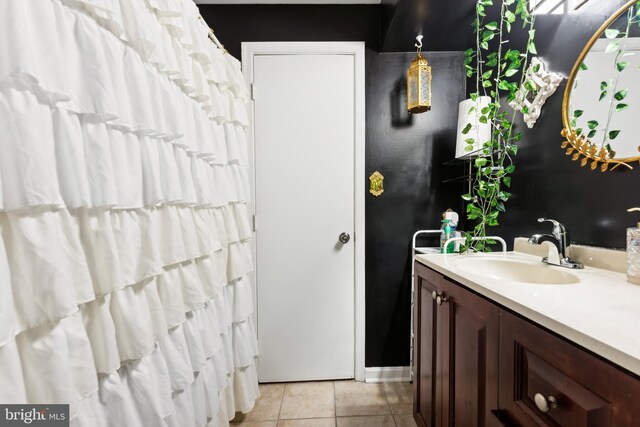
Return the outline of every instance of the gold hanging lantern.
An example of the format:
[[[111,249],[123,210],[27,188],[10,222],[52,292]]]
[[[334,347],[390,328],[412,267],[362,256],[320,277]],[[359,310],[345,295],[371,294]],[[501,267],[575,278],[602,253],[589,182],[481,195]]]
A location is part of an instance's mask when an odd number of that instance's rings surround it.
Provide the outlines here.
[[[423,35],[416,36],[417,57],[413,59],[407,72],[407,103],[408,111],[412,113],[422,113],[431,109],[431,89],[432,77],[431,68],[428,64],[427,59],[421,55],[422,41]]]

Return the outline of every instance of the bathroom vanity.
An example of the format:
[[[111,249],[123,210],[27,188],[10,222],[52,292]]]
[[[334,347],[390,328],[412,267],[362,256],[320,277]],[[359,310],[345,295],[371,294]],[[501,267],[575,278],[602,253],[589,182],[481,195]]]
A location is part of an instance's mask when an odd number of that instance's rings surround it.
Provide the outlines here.
[[[621,274],[589,267],[579,272],[543,265],[538,257],[515,253],[499,255],[421,255],[416,258],[414,296],[415,335],[414,352],[414,418],[419,426],[437,427],[444,426],[640,426],[640,355],[639,334],[634,330],[640,323],[640,287],[626,284]]]

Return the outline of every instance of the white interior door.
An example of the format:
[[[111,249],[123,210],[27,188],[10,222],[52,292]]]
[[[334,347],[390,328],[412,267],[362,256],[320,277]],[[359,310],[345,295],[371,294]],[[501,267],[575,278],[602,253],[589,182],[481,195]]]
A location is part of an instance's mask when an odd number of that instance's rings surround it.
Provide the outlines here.
[[[256,246],[257,325],[260,351],[259,362],[259,378],[261,382],[354,378],[355,326],[355,206],[354,201],[356,110],[356,67],[354,55],[298,53],[294,54],[257,54],[252,56],[254,99],[255,207],[257,219]],[[351,238],[346,244],[339,241],[341,233],[348,233]]]

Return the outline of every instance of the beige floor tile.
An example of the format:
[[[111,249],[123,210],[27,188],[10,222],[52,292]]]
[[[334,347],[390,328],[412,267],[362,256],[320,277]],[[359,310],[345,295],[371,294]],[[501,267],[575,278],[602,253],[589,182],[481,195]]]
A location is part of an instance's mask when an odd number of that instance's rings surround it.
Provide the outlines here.
[[[417,426],[414,419],[412,413],[411,415],[407,414],[403,414],[405,415],[394,415],[394,417],[397,427],[417,427]]]
[[[233,427],[277,427],[277,421],[247,421],[235,422],[235,421],[230,424]]]
[[[336,405],[336,416],[343,416],[368,415],[383,415],[391,413],[384,391],[381,384],[369,384],[361,382],[349,381],[335,381]]]
[[[277,421],[284,393],[285,384],[262,384],[259,386],[260,396],[256,402],[253,409],[247,414],[237,414],[233,421]]]
[[[385,415],[383,416],[365,416],[343,417],[339,417],[335,420],[337,420],[337,427],[395,427],[395,423],[393,417],[390,415]]]
[[[284,395],[280,413],[280,419],[321,418],[335,417],[335,399],[333,382],[329,381],[325,382],[291,383],[286,384]]]
[[[413,388],[411,383],[384,383],[383,388],[391,409],[391,414],[411,414],[413,411]]]
[[[316,418],[312,419],[308,419],[286,420],[280,420],[277,427],[335,427],[336,423],[334,418]]]

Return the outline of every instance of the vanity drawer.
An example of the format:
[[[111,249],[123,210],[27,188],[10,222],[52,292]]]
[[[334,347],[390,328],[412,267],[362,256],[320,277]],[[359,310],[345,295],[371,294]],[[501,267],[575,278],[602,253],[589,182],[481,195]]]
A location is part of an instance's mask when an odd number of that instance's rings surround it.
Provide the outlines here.
[[[499,410],[506,425],[519,426],[552,426],[581,427],[638,426],[640,422],[640,380],[574,345],[502,309],[501,313],[499,395]]]
[[[542,420],[547,425],[574,426],[609,426],[610,403],[602,399],[591,390],[583,386],[563,372],[557,369],[527,348],[516,344],[515,353],[515,377],[514,402],[533,417]]]

